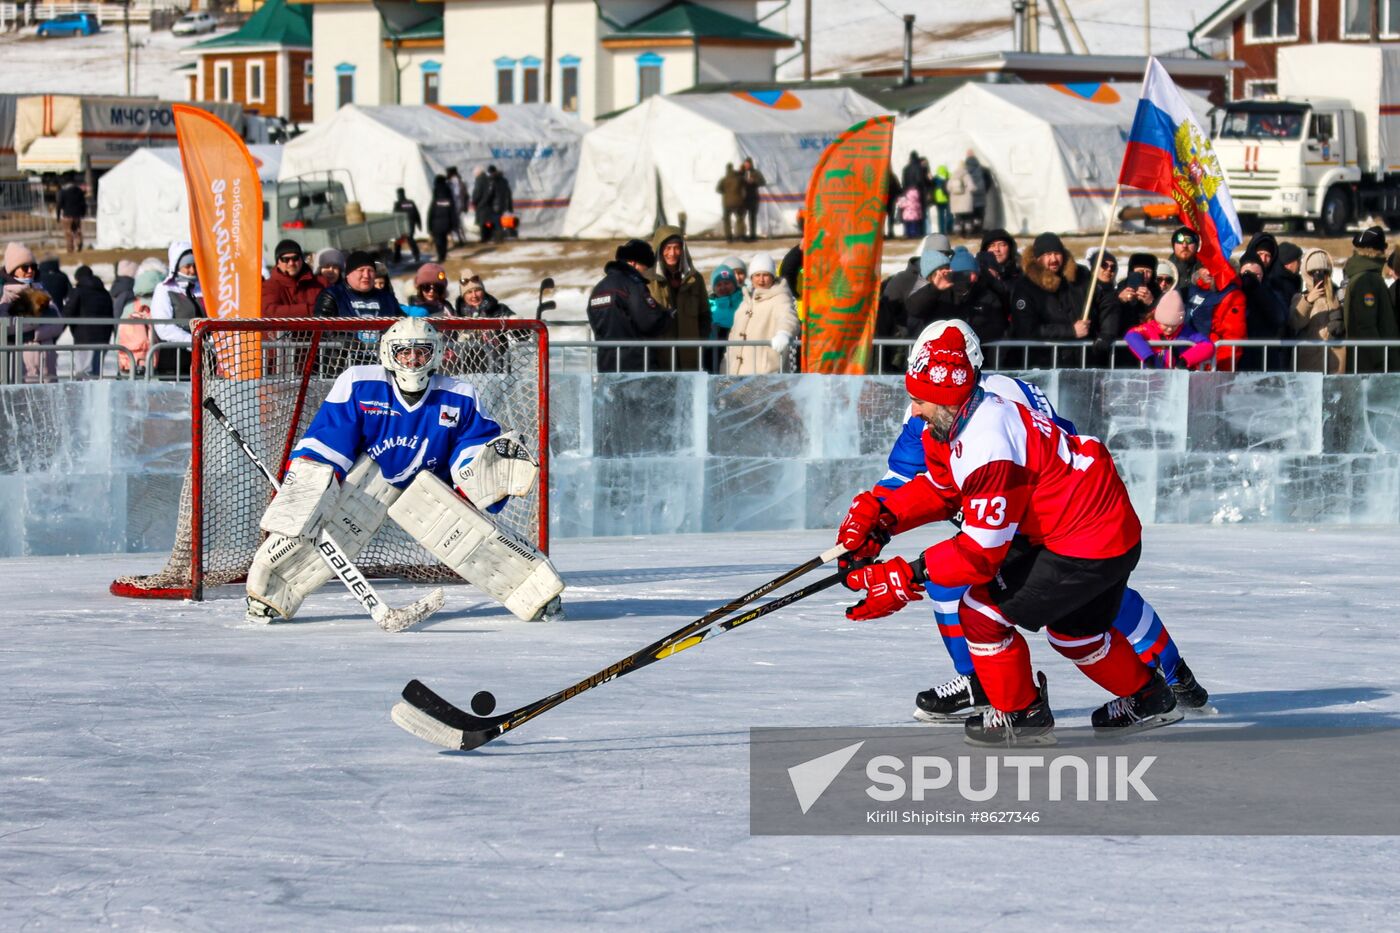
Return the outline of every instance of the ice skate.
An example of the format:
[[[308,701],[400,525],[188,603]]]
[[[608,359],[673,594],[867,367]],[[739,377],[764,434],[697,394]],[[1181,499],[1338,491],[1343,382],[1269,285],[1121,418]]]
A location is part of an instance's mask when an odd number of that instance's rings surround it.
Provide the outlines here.
[[[1129,696],[1116,698],[1093,712],[1091,720],[1096,736],[1102,738],[1121,737],[1176,722],[1183,718],[1185,712],[1179,706],[1174,692],[1159,670],[1154,670],[1148,684]]]
[[[916,697],[916,709],[913,715],[916,720],[931,723],[941,723],[960,722],[970,715],[988,707],[988,702],[975,673],[968,675],[961,675],[948,682],[918,693]]]
[[[273,608],[267,604],[249,595],[245,601],[246,608],[245,613],[245,621],[252,624],[273,624],[281,621],[281,615]]]
[[[1043,746],[1057,744],[1053,733],[1054,717],[1048,703],[1048,687],[1045,674],[1038,673],[1039,698],[1027,708],[1019,711],[1006,712],[987,707],[980,716],[974,716],[965,722],[965,742],[971,745],[992,747],[1005,746]]]
[[[1209,703],[1209,693],[1196,679],[1194,674],[1184,660],[1179,659],[1174,674],[1177,682],[1170,684],[1178,706],[1187,715],[1216,715],[1219,711]]]

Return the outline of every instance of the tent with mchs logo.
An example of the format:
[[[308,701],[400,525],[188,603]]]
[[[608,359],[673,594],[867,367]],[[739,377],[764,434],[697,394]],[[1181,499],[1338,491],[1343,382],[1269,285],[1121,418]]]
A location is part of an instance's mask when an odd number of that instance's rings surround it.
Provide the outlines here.
[[[888,112],[873,101],[847,88],[656,95],[590,131],[584,139],[577,182],[564,226],[566,237],[621,238],[644,235],[661,222],[679,224],[682,212],[689,233],[716,233],[724,230],[718,185],[728,163],[738,168],[745,158],[752,158],[768,183],[760,192],[758,231],[762,236],[795,233],[797,213],[802,207],[809,178],[826,146],[851,125]]]
[[[993,179],[984,227],[1004,227],[1014,234],[1032,236],[1042,232],[1101,232],[1105,223],[1139,97],[1140,85],[1109,83],[1067,84],[1005,84],[969,83],[896,126],[892,154],[897,175],[913,150],[927,158],[932,169],[944,164],[952,171],[972,151]],[[1166,201],[1161,195],[1125,188],[1118,208]],[[1202,125],[1209,126],[1207,100],[1185,89],[1181,92]]]
[[[332,169],[347,170],[353,182],[353,197],[368,212],[390,212],[399,186],[417,204],[425,222],[432,199],[432,179],[455,165],[470,193],[474,169],[494,164],[510,182],[522,237],[558,236],[578,166],[580,142],[587,128],[579,119],[549,104],[505,104],[486,106],[398,105],[360,106],[351,104],[338,109],[333,117],[285,145],[280,179]]]
[[[166,249],[173,240],[190,238],[190,227],[185,179],[179,149],[174,146],[138,149],[104,174],[98,187],[96,219],[96,248],[101,249]],[[283,149],[281,145],[250,145],[249,149],[260,179],[265,183],[276,180]]]

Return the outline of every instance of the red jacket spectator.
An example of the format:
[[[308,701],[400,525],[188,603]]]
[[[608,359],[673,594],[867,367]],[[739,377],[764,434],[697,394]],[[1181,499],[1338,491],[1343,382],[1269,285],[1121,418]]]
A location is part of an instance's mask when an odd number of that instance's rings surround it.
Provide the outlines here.
[[[1198,268],[1187,295],[1187,319],[1197,332],[1207,335],[1216,346],[1216,368],[1221,371],[1234,371],[1241,351],[1240,347],[1218,347],[1222,340],[1244,340],[1247,335],[1245,308],[1245,297],[1235,277],[1218,289],[1210,272],[1203,266]]]
[[[317,299],[324,287],[314,272],[307,267],[299,244],[291,240],[285,240],[279,243],[275,253],[276,263],[269,276],[263,283],[261,298],[261,315],[265,318],[284,318],[312,316]]]

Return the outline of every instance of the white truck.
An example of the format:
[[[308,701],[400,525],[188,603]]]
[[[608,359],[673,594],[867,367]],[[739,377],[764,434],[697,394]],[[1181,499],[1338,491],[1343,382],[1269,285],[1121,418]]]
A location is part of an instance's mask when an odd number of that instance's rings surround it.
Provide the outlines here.
[[[1336,236],[1356,219],[1378,214],[1392,227],[1400,226],[1400,44],[1322,44],[1285,47],[1278,49],[1278,96],[1232,102],[1215,114],[1215,147],[1244,230],[1256,230],[1267,220],[1283,221],[1298,229],[1310,220],[1319,231]]]
[[[87,173],[101,174],[141,147],[173,146],[177,144],[172,103],[151,98],[68,95],[19,96],[15,106],[14,143],[16,166],[20,173],[38,174]],[[212,112],[240,134],[243,130],[243,111],[239,104],[194,102],[190,104]]]

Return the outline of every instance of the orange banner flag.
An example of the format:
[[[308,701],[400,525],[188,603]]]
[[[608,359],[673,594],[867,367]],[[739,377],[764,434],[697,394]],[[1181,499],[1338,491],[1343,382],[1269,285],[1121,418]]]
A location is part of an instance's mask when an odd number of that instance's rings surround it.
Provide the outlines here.
[[[241,138],[225,123],[207,111],[184,105],[173,105],[174,119],[188,197],[191,240],[207,318],[256,318],[261,316],[262,258],[262,189],[254,160]],[[231,345],[216,348],[222,375],[246,379],[261,374],[260,335],[246,333]]]
[[[879,289],[885,213],[894,117],[881,115],[851,127],[825,150],[809,182],[805,206],[802,298],[806,308],[803,342],[803,372],[838,374],[865,374],[871,361]]]

